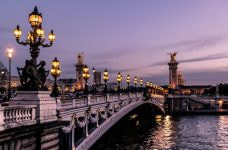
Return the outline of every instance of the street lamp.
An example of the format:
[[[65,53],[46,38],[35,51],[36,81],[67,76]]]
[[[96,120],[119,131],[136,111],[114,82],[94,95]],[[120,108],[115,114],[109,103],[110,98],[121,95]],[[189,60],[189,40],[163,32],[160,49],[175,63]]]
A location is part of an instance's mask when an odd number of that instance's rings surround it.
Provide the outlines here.
[[[105,69],[103,75],[103,79],[105,83],[104,93],[107,93],[107,82],[109,79],[109,74],[107,70],[108,69]]]
[[[117,77],[118,88],[118,92],[120,92],[120,84],[122,81],[122,76],[120,72],[118,72]]]
[[[143,79],[141,77],[139,81],[140,87],[140,93],[143,89]]]
[[[53,89],[51,95],[53,97],[58,97],[60,95],[57,84],[57,78],[61,73],[60,67],[60,63],[58,59],[55,57],[55,58],[52,62],[51,74],[54,78],[54,82]]]
[[[50,43],[45,43],[46,40],[45,37],[44,31],[42,27],[42,20],[43,22],[42,14],[38,12],[38,11],[37,7],[35,7],[33,12],[29,15],[29,19],[28,20],[31,26],[32,30],[28,32],[27,37],[27,39],[23,41],[20,41],[20,40],[22,33],[22,32],[19,25],[18,24],[14,30],[14,32],[15,38],[18,44],[25,46],[29,46],[31,58],[33,58],[29,61],[27,61],[27,66],[29,65],[30,69],[31,67],[29,74],[31,74],[28,81],[26,79],[26,83],[23,83],[22,86],[25,89],[34,90],[38,90],[43,87],[43,83],[39,81],[44,80],[45,82],[46,77],[44,77],[45,79],[40,79],[39,74],[37,71],[39,65],[37,65],[37,59],[39,55],[40,51],[40,47],[51,47],[53,43],[55,40],[55,35],[52,29],[48,36],[49,42]],[[19,73],[21,79],[22,81],[25,77]],[[26,70],[26,65],[24,69]]]
[[[83,78],[85,81],[85,85],[84,94],[86,94],[87,96],[88,92],[88,79],[90,78],[89,69],[86,64],[83,69]]]
[[[154,92],[153,88],[153,84],[154,83],[150,82],[150,87],[151,91],[150,89],[152,95],[153,93],[154,95],[153,91]]]
[[[143,84],[143,80],[144,79],[140,78],[140,85],[142,88]]]
[[[93,75],[93,79],[94,77],[93,82],[93,94],[95,94],[96,90],[96,79],[95,75],[96,71],[94,67],[92,69]]]
[[[135,88],[135,92],[137,87],[138,81],[138,80],[137,76],[135,76],[134,80]]]
[[[9,75],[8,79],[9,77],[8,90],[8,102],[10,100],[11,96],[11,61],[13,54],[13,50],[10,46],[7,50],[7,55],[9,62]]]
[[[148,80],[146,84],[147,88],[150,86],[150,82]]]
[[[128,87],[127,87],[129,91],[130,86],[129,88],[130,85],[131,79],[131,78],[129,74],[128,74],[126,78],[126,80]]]

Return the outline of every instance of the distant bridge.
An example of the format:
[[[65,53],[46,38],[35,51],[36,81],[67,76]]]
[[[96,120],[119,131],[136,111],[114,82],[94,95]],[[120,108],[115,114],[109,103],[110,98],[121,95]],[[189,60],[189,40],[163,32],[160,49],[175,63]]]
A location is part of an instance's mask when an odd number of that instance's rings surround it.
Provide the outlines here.
[[[216,112],[217,111],[221,110],[225,105],[228,106],[228,97],[226,96],[218,96],[220,95],[214,96],[205,96],[187,95],[174,95],[168,94],[167,97],[165,106],[166,108],[166,112],[170,111],[169,112],[171,113],[174,112],[195,112],[204,110],[205,112],[214,111]]]

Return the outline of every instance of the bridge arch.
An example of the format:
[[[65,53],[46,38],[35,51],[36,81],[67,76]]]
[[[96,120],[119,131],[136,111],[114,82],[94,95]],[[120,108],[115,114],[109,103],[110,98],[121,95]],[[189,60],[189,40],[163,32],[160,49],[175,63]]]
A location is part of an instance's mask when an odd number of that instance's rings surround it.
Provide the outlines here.
[[[141,106],[144,104],[149,104],[155,106],[159,109],[161,110],[161,112],[165,113],[163,108],[161,104],[156,101],[158,100],[152,99],[145,101],[143,100],[139,100],[133,103],[127,105],[115,113],[114,113],[108,118],[89,135],[88,134],[85,140],[80,143],[77,147],[78,150],[83,150],[88,149],[98,140],[114,125],[122,118],[127,115],[127,114],[140,106]]]

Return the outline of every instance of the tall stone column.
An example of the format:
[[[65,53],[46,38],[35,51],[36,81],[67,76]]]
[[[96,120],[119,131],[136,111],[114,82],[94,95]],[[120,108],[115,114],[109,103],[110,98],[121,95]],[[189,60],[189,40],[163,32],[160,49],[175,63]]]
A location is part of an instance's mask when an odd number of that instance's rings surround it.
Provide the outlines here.
[[[170,53],[171,59],[169,63],[168,62],[169,68],[169,83],[172,88],[176,88],[178,84],[178,72],[177,74],[178,64],[179,64],[176,60],[176,56],[177,52],[173,52],[175,53]]]

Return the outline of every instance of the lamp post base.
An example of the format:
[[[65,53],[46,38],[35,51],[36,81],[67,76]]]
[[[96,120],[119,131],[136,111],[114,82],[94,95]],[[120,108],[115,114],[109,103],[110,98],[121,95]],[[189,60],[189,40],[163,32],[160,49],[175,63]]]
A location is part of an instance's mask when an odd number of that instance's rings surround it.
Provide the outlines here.
[[[53,121],[57,120],[57,106],[56,101],[54,98],[50,97],[50,92],[48,91],[18,91],[16,97],[11,99],[10,101],[10,105],[36,105],[36,120],[41,123]]]

